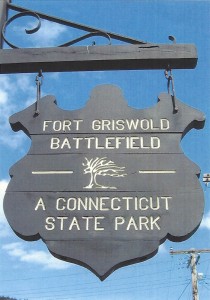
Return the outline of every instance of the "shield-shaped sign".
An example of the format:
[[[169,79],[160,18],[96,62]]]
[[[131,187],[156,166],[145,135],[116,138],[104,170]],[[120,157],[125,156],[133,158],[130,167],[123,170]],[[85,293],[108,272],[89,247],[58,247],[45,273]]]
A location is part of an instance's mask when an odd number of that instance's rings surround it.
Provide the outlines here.
[[[128,107],[120,89],[111,85],[102,85],[94,89],[89,100],[84,108],[72,111],[63,110],[58,107],[53,96],[42,97],[39,105],[40,113],[35,115],[36,103],[11,117],[10,121],[13,131],[23,130],[32,140],[32,145],[27,155],[10,169],[11,179],[4,200],[4,210],[9,223],[18,236],[26,240],[36,240],[40,238],[45,242],[50,252],[58,258],[85,266],[97,275],[102,280],[119,267],[148,259],[156,253],[160,244],[167,238],[173,241],[181,241],[190,237],[200,224],[203,212],[203,193],[198,178],[200,172],[198,167],[184,155],[180,147],[180,140],[192,128],[201,129],[204,124],[204,117],[202,113],[184,104],[176,98],[178,110],[174,110],[174,100],[171,95],[163,93],[158,97],[158,102],[154,107],[142,110]]]

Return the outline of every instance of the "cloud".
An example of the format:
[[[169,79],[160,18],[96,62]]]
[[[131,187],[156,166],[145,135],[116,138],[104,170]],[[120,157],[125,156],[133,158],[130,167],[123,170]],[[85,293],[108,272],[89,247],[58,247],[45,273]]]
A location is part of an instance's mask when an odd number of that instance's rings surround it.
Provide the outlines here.
[[[6,180],[1,180],[0,183],[0,205],[1,203],[0,208],[0,221],[4,219],[5,217],[4,218],[3,205],[3,200],[4,196],[8,183],[8,181]]]
[[[16,243],[12,243],[6,244],[2,246],[2,249],[6,251],[8,255],[14,258],[16,258],[21,262],[29,263],[42,266],[45,269],[63,270],[68,268],[72,265],[70,264],[65,262],[57,259],[49,253],[44,251],[36,250],[26,250],[24,245],[23,244],[23,243],[18,242]]]
[[[8,101],[8,93],[6,91],[2,90],[0,90],[0,105],[3,105],[7,103]]]
[[[41,25],[40,29],[36,32],[32,34],[26,34],[25,31],[26,28],[32,30],[30,29],[35,29],[37,26],[37,21],[33,21],[27,22],[23,27],[22,25],[16,26],[12,26],[12,29],[19,38],[19,42],[18,46],[20,46],[20,40],[22,39],[24,40],[24,44],[26,44],[26,47],[46,47],[57,46],[58,40],[65,31],[66,33],[67,27],[63,25],[55,23],[45,20],[41,20]]]
[[[158,252],[159,254],[163,254],[168,253],[168,251],[165,245],[163,244],[162,243],[159,247]]]
[[[202,228],[206,228],[206,229],[210,230],[210,210],[203,218],[203,219],[200,226]]]
[[[22,243],[18,242],[19,243],[12,243],[6,244],[2,246],[2,249],[6,251],[9,256],[17,258],[22,262],[31,263],[35,264],[40,265],[45,269],[52,269],[61,270],[66,269],[70,267],[70,264],[63,261],[57,259],[48,252],[43,251],[31,250],[25,250],[24,246]],[[3,207],[3,200],[4,196],[8,183],[8,181],[4,180],[0,180],[0,236],[1,238],[10,236],[11,234],[10,235],[11,230],[4,214]]]
[[[31,102],[32,95],[34,95],[34,100],[36,96],[36,91],[35,80],[32,80],[31,75],[26,74],[22,75],[20,74],[17,76],[0,75],[0,109],[1,113],[0,126],[0,144],[7,146],[14,149],[18,148],[22,144],[25,139],[25,135],[21,133],[17,133],[13,134],[9,124],[9,117],[16,112],[24,108],[25,108],[26,103]]]
[[[53,46],[53,45],[59,37],[60,35],[66,31],[66,27],[62,25],[54,23],[48,21],[42,20],[41,27],[39,31],[35,34],[34,35],[34,41],[37,46],[42,46],[44,45],[49,46]]]
[[[10,229],[8,223],[4,214],[3,207],[3,200],[4,196],[8,183],[9,182],[5,180],[1,180],[0,183],[0,237],[6,237],[10,235]]]

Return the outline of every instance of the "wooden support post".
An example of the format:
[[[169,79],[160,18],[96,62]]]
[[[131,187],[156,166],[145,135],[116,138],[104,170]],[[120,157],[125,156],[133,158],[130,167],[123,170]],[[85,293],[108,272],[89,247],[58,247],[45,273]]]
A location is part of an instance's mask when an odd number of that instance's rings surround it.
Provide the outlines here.
[[[3,26],[7,19],[7,15],[8,5],[11,1],[12,0],[0,0],[0,46],[1,50],[3,46],[3,41],[1,33],[2,31]]]

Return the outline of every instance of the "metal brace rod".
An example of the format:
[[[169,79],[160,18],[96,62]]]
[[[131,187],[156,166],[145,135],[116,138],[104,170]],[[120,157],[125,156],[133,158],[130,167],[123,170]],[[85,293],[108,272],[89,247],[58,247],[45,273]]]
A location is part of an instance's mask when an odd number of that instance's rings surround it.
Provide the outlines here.
[[[23,7],[8,3],[8,9],[11,9],[18,12],[26,12],[26,11],[34,13],[38,15],[39,15],[39,17],[49,21],[55,22],[59,24],[68,26],[85,31],[90,32],[101,32],[105,33],[111,37],[112,38],[121,41],[132,44],[146,44],[148,43],[141,40],[138,40],[133,38],[124,36],[111,32],[107,31],[97,28],[92,27],[82,24],[74,22],[60,18],[48,15],[41,12],[27,9]]]

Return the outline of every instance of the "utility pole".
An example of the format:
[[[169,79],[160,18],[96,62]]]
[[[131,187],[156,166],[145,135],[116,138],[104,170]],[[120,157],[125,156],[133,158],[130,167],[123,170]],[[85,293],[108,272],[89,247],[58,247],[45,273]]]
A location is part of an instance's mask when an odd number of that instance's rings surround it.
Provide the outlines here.
[[[170,252],[171,255],[186,254],[190,254],[190,257],[188,263],[188,267],[191,267],[191,271],[192,287],[192,299],[195,300],[199,300],[198,287],[198,275],[196,266],[200,258],[200,253],[210,253],[210,249],[197,249],[183,250],[173,251],[173,249],[171,249]]]
[[[200,257],[200,254],[198,253],[192,252],[188,263],[188,267],[191,266],[192,285],[192,288],[193,300],[199,300],[198,288],[198,284],[197,271],[196,266]]]
[[[210,182],[210,173],[207,173],[203,174],[203,181],[207,187],[208,187],[208,186]]]

